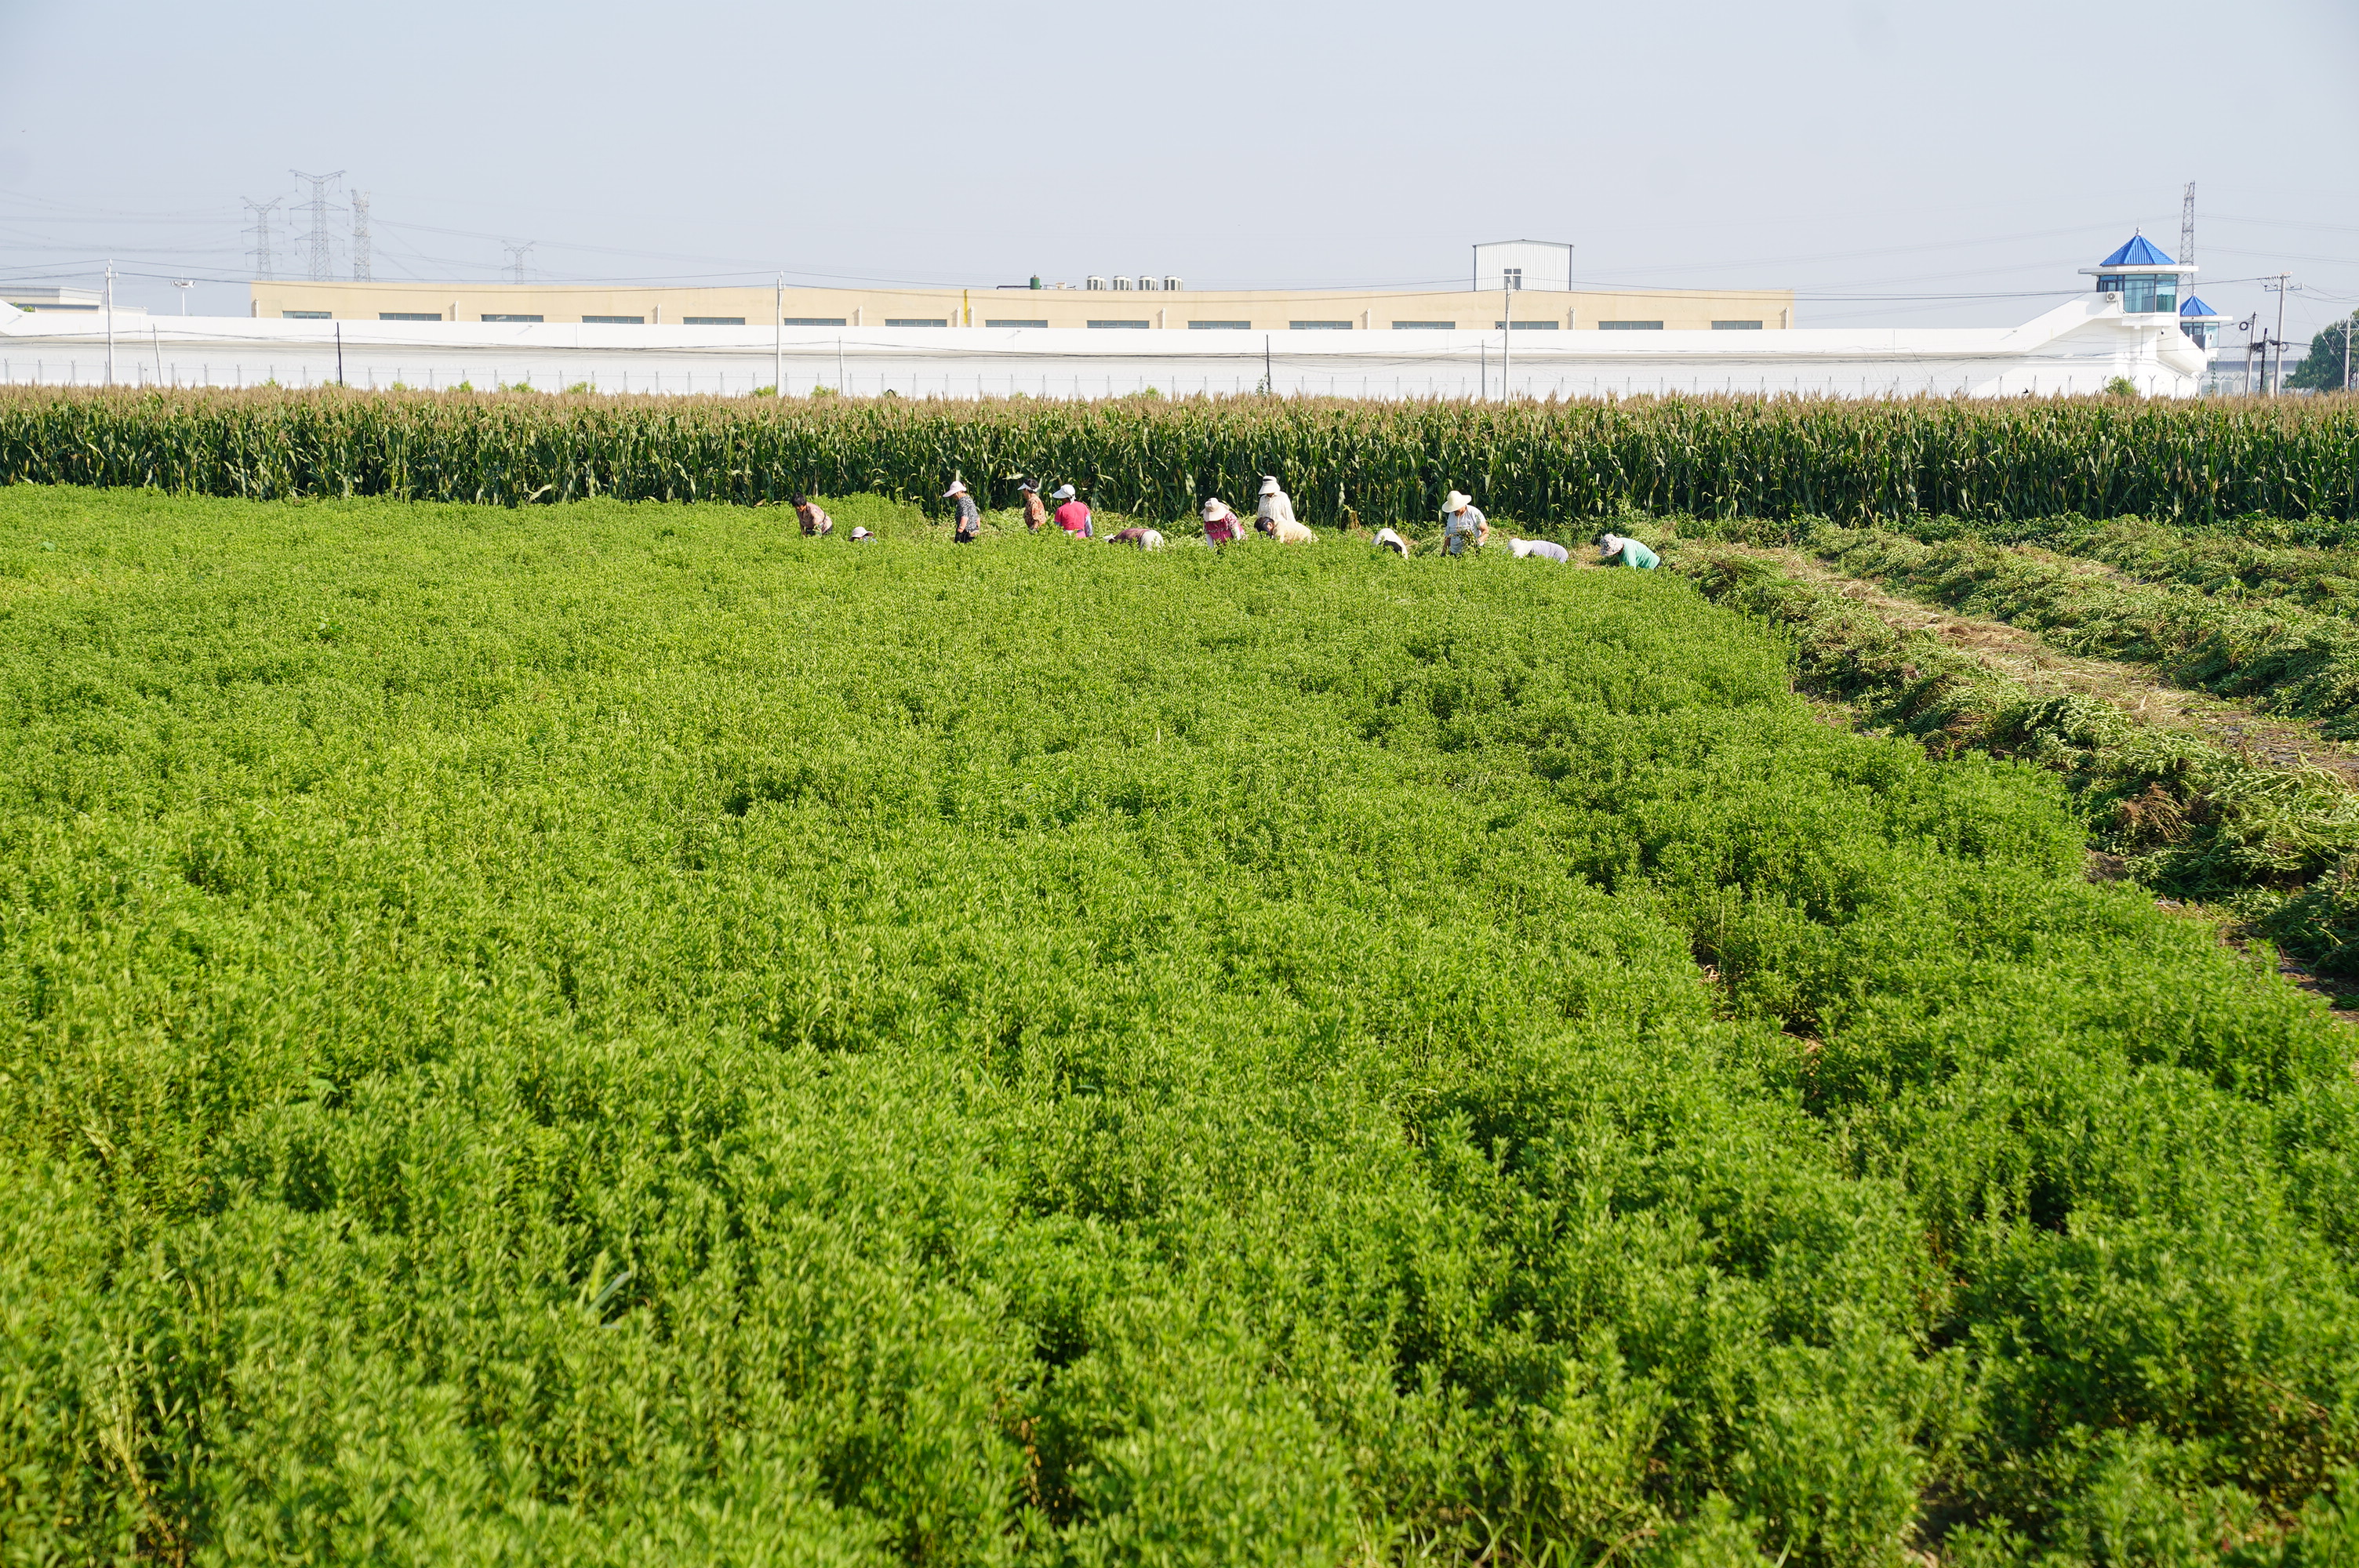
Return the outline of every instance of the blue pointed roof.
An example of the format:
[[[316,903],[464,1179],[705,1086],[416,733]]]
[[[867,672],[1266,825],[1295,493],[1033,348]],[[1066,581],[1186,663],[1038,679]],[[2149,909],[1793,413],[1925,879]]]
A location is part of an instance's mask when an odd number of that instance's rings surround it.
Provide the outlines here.
[[[2182,316],[2210,316],[2219,314],[2198,297],[2190,295],[2182,304],[2180,312]]]
[[[2172,265],[2177,264],[2139,232],[2099,264],[2103,266]]]

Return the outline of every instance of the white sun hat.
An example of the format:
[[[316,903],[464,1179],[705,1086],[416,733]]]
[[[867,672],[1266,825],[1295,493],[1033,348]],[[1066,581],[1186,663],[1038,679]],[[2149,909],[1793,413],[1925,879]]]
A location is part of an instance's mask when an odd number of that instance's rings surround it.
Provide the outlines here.
[[[1275,476],[1266,475],[1262,477],[1259,494],[1267,495],[1281,493],[1281,489],[1278,479]]]
[[[1027,479],[1019,481],[1017,488],[1019,492],[1028,492],[1037,493],[1038,489],[1037,481]]]
[[[870,531],[862,526],[855,526],[851,535],[851,538],[855,541],[865,540],[875,536]]]
[[[1076,492],[1074,487],[1069,483],[1060,486],[1051,493],[1051,499],[1067,500],[1074,499]]]
[[[947,499],[960,495],[968,493],[968,488],[962,480],[954,480],[951,485],[943,494],[943,498]]]
[[[1610,555],[1621,549],[1625,541],[1621,535],[1609,532],[1601,535],[1596,542],[1602,551]]]
[[[1471,497],[1463,492],[1453,490],[1446,494],[1443,510],[1453,512],[1462,510],[1471,504]]]
[[[1208,499],[1203,504],[1201,511],[1202,520],[1208,522],[1213,521],[1229,514],[1230,509],[1226,503],[1216,497]]]

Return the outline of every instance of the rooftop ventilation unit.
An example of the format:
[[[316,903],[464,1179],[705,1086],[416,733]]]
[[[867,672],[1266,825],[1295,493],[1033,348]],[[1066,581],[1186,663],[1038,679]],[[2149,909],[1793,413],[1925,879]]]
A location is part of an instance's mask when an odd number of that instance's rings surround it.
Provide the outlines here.
[[[1133,289],[1133,280],[1129,276],[1117,275],[1112,280],[1114,289],[1117,291],[1129,291]]]
[[[1108,286],[1107,281],[1103,276],[1093,275],[1085,278],[1084,290],[1105,290]]]
[[[1137,287],[1141,291],[1157,291],[1160,287],[1155,276],[1143,274],[1138,276]]]
[[[1180,291],[1184,286],[1181,277],[1176,275],[1166,275],[1162,280],[1162,288],[1167,291]]]

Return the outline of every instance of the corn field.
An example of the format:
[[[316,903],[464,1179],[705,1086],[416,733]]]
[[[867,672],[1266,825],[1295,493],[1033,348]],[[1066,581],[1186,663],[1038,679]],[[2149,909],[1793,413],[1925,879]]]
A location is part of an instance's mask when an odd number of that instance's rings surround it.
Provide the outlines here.
[[[951,475],[964,476],[986,506],[1011,505],[1020,476],[1071,481],[1096,506],[1142,516],[1178,517],[1212,493],[1240,499],[1262,472],[1283,475],[1303,520],[1329,524],[1430,517],[1450,488],[1466,489],[1495,514],[1537,521],[1638,513],[1859,521],[1935,514],[1993,518],[2138,516],[2190,524],[2248,514],[2359,520],[2359,398],[2157,403],[2105,398],[2034,401],[1701,398],[1503,405],[1260,398],[1123,399],[1087,405],[1007,400],[602,398],[529,395],[75,391],[30,388],[0,391],[0,482],[133,486],[250,499],[367,495],[512,505],[592,498],[774,503],[795,492],[884,494],[931,503]]]

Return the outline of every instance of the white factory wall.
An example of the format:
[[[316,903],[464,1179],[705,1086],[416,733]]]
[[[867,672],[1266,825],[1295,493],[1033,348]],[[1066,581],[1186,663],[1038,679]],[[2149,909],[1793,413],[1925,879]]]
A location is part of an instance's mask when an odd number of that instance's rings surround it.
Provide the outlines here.
[[[152,316],[114,332],[114,381],[126,386],[316,386],[342,379],[359,388],[527,385],[547,392],[583,384],[602,394],[743,394],[773,384],[780,360],[789,395],[832,389],[854,395],[1107,397],[1156,389],[1168,395],[1254,393],[1266,379],[1279,394],[1382,398],[1502,395],[1501,332],[1220,332],[1148,334],[1068,330],[787,330],[777,351],[771,329],[484,323],[342,322]],[[2124,317],[2117,305],[2092,294],[2016,329],[1915,329],[1516,334],[1504,388],[1523,398],[1727,393],[1879,396],[1923,394],[1989,396],[2097,392],[2124,375],[2150,395],[2190,395],[2201,390],[2206,358],[2168,319]],[[0,319],[0,383],[96,385],[107,380],[103,322],[13,313]]]

